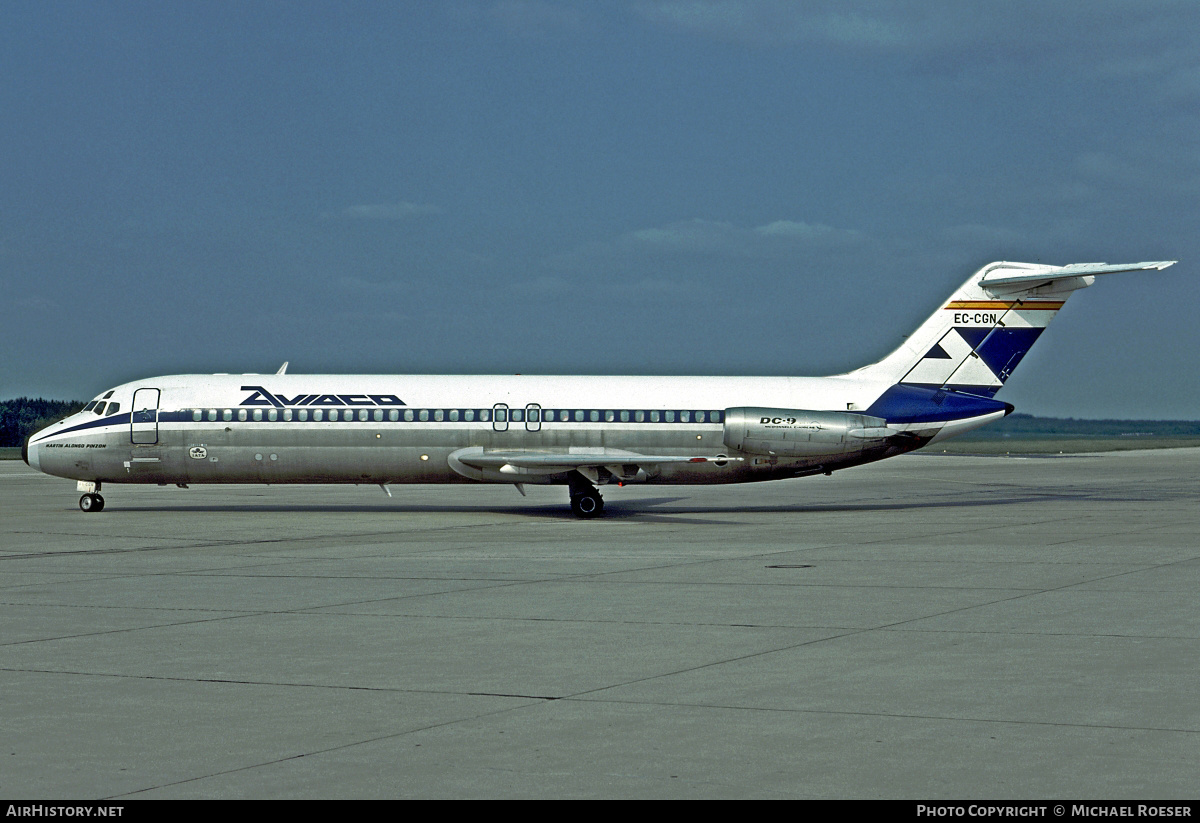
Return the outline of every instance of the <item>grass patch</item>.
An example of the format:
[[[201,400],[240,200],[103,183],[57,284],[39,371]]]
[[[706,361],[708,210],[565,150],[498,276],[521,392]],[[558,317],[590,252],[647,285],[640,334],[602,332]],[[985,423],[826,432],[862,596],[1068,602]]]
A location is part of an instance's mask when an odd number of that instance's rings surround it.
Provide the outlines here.
[[[1137,437],[1103,436],[1099,437],[1077,436],[1066,437],[1018,435],[982,437],[968,434],[937,443],[920,451],[931,453],[994,455],[1015,454],[1068,454],[1170,448],[1200,447],[1200,437]]]

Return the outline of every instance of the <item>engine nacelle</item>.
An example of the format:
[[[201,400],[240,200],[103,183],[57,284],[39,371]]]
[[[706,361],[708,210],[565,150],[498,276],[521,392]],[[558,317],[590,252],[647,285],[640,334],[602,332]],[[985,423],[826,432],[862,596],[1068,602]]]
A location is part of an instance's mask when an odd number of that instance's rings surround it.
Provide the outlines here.
[[[841,412],[749,407],[739,407],[725,410],[724,443],[730,448],[753,454],[798,457],[853,454],[868,448],[884,445],[884,440],[900,433],[887,427],[887,420],[867,415]]]

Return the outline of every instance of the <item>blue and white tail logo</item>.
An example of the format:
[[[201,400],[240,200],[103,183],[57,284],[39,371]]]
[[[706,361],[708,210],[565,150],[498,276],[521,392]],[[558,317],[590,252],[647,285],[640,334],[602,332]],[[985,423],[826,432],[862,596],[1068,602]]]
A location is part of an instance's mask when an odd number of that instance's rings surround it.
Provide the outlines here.
[[[996,262],[982,268],[963,284],[952,297],[894,352],[877,363],[853,372],[853,376],[924,387],[951,389],[991,398],[1003,385],[1073,291],[1091,285],[1097,274],[1166,268],[1175,261],[1123,265],[1077,264],[1060,267],[1024,263]]]
[[[991,397],[1005,382],[1066,300],[950,300],[941,310],[950,326],[944,333],[898,382],[931,387],[945,387]]]

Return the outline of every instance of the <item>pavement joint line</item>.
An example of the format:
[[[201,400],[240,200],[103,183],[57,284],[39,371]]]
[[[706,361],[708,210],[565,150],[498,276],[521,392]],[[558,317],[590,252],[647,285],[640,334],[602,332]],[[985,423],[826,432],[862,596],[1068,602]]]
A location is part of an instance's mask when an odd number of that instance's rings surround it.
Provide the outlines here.
[[[1184,728],[1056,721],[1045,721],[951,715],[918,714],[878,711],[853,711],[849,710],[781,707],[764,707],[703,703],[692,703],[681,701],[647,701],[613,698],[584,698],[576,696],[560,698],[564,702],[600,703],[710,709],[751,712],[835,715],[958,722],[1094,729],[1120,731],[1140,731],[1173,733],[1189,735],[1200,734],[1200,728]]]
[[[293,682],[213,677],[188,677],[94,671],[0,667],[0,672],[15,674],[25,674],[153,681],[192,684],[208,684],[274,688],[318,689],[342,691],[357,691],[396,694],[424,694],[493,697],[507,697],[537,701],[555,701],[563,698],[559,696],[508,694],[457,689],[403,688],[342,684]]]
[[[524,706],[503,708],[466,717],[457,718],[367,739],[358,740],[262,762],[227,769],[112,795],[104,799],[115,799],[134,796],[142,793],[164,789],[198,781],[281,764],[287,762],[395,739],[440,728],[442,728],[514,711]]]
[[[0,648],[6,648],[37,643],[43,643],[77,639],[177,627],[251,617],[269,615],[269,612],[241,612],[202,619],[187,620],[144,626],[136,626],[110,629],[94,632],[87,632],[51,637],[35,638],[6,642],[0,642]]]
[[[836,634],[829,637],[809,640],[773,649],[766,649],[721,660],[714,661],[683,668],[676,671],[636,678],[625,682],[599,687],[582,692],[571,697],[597,693],[634,684],[701,670],[730,663],[734,663],[823,643],[842,640],[846,638],[877,631],[892,629],[921,621],[1026,598],[1074,587],[1080,584],[1071,583],[1035,591],[1021,593],[1012,597],[1002,598],[984,603],[972,604],[935,613],[879,625]],[[1130,572],[1121,572],[1116,574],[1102,576],[1091,581],[1124,575]]]
[[[590,697],[591,691],[565,695],[543,695],[446,689],[421,689],[359,686],[336,684],[281,682],[224,678],[190,678],[63,670],[0,668],[0,672],[20,674],[38,674],[120,679],[275,688],[292,688],[374,692],[393,694],[428,694],[473,697],[492,697],[530,701],[524,704],[385,736],[364,740],[310,753],[314,754],[368,743],[487,716],[557,702],[599,703],[725,710],[739,712],[819,714],[958,722],[987,723],[1133,731],[1152,731],[1186,734],[1200,734],[1200,728],[1050,721],[877,711],[740,705],[683,701],[644,700],[608,697]],[[261,764],[265,765],[295,758],[290,757]]]

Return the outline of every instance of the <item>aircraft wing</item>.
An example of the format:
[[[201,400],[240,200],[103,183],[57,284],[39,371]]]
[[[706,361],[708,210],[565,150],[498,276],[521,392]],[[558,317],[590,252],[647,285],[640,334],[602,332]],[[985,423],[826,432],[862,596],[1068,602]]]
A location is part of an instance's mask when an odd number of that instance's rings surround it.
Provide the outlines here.
[[[1072,264],[1060,267],[1050,266],[1031,266],[1027,264],[997,264],[977,282],[987,290],[1007,292],[1032,289],[1055,281],[1069,278],[1121,272],[1155,270],[1163,270],[1178,261],[1158,261],[1128,264],[1086,263]]]
[[[506,466],[522,469],[572,469],[630,465],[645,466],[686,463],[723,462],[740,462],[742,458],[705,455],[650,455],[617,450],[587,453],[550,453],[515,451],[484,451],[464,450],[453,455],[462,463],[479,468],[502,469]]]

